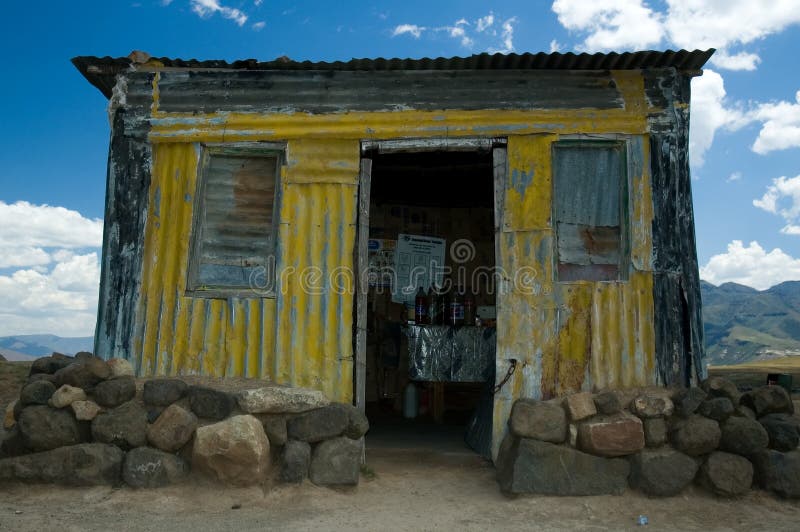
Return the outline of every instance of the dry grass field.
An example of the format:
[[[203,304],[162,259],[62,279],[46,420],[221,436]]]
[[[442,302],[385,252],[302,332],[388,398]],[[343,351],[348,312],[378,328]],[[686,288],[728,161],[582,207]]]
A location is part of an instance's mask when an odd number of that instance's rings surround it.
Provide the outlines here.
[[[708,371],[709,376],[718,376],[726,378],[732,381],[742,390],[749,389],[766,384],[768,373],[783,373],[792,375],[793,387],[793,394],[796,398],[800,393],[800,356],[789,356],[768,360],[751,362],[728,366],[709,366]]]
[[[0,407],[4,413],[6,405],[18,397],[19,393],[27,378],[31,363],[29,362],[14,362],[0,361]]]

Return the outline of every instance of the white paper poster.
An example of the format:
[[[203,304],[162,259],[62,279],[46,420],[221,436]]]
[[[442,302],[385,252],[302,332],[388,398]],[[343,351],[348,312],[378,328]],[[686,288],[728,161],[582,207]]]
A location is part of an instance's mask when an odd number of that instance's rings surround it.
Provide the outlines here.
[[[397,247],[395,253],[395,268],[396,282],[392,287],[392,301],[413,306],[416,293],[420,285],[426,292],[433,282],[442,287],[444,274],[446,242],[444,239],[419,235],[399,234],[397,242]]]

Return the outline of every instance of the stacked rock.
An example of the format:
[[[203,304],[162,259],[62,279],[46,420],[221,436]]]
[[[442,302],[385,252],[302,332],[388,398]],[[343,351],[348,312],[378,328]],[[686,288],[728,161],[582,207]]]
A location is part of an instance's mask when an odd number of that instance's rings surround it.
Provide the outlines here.
[[[717,376],[703,382],[701,387],[678,390],[650,388],[632,397],[625,391],[582,392],[568,396],[562,400],[539,401],[527,399],[515,401],[509,420],[509,434],[501,445],[497,461],[499,485],[508,494],[529,493],[572,495],[621,493],[628,486],[653,496],[674,496],[694,482],[723,497],[735,497],[747,492],[754,483],[781,496],[800,498],[800,419],[794,415],[794,406],[787,392],[778,386],[765,386],[741,395],[733,383]]]
[[[159,378],[144,381],[138,390],[131,363],[121,359],[105,361],[86,352],[72,357],[55,354],[34,361],[27,384],[23,387],[18,400],[8,406],[5,419],[6,433],[0,446],[0,482],[10,480],[82,485],[126,483],[137,488],[159,487],[182,480],[192,469],[221,482],[239,485],[262,483],[273,476],[287,482],[301,482],[306,478],[319,485],[355,485],[359,480],[364,435],[369,428],[365,415],[351,405],[331,403],[318,391],[269,385],[237,392],[189,384],[177,378]],[[273,461],[280,464],[273,472]]]

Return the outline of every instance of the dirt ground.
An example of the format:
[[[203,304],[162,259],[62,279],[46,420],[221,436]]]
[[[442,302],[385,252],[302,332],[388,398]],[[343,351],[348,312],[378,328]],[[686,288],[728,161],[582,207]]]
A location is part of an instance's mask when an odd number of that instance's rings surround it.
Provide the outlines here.
[[[736,501],[720,500],[692,488],[680,497],[653,500],[632,492],[619,496],[564,498],[533,496],[508,499],[498,492],[492,467],[476,458],[383,450],[368,453],[367,461],[374,474],[364,478],[358,488],[343,490],[322,489],[307,482],[300,486],[278,486],[266,491],[261,488],[220,488],[215,486],[190,484],[154,490],[98,488],[62,488],[38,486],[5,486],[0,497],[0,530],[28,531],[129,530],[205,531],[210,530],[362,530],[366,531],[427,530],[620,530],[642,528],[637,525],[638,515],[647,515],[650,530],[800,530],[800,502],[782,501],[760,491]]]

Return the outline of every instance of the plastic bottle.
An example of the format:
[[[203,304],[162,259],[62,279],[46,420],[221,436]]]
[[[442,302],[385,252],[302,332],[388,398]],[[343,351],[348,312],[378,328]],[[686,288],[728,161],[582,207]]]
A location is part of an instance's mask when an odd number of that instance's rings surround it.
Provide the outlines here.
[[[464,323],[464,295],[461,286],[453,293],[450,300],[449,324],[455,326],[462,326]]]
[[[475,300],[471,290],[467,290],[464,296],[463,300],[464,312],[463,310],[464,318],[464,324],[471,326],[475,326],[476,311],[475,304]]]
[[[415,315],[414,320],[416,325],[427,324],[428,306],[427,297],[423,288],[420,285],[415,298]]]
[[[441,325],[441,317],[439,305],[439,296],[435,287],[431,285],[428,291],[427,295],[428,323],[432,325]]]
[[[416,386],[413,382],[409,382],[404,389],[403,402],[403,416],[407,419],[413,419],[417,417],[418,413],[418,395]]]

